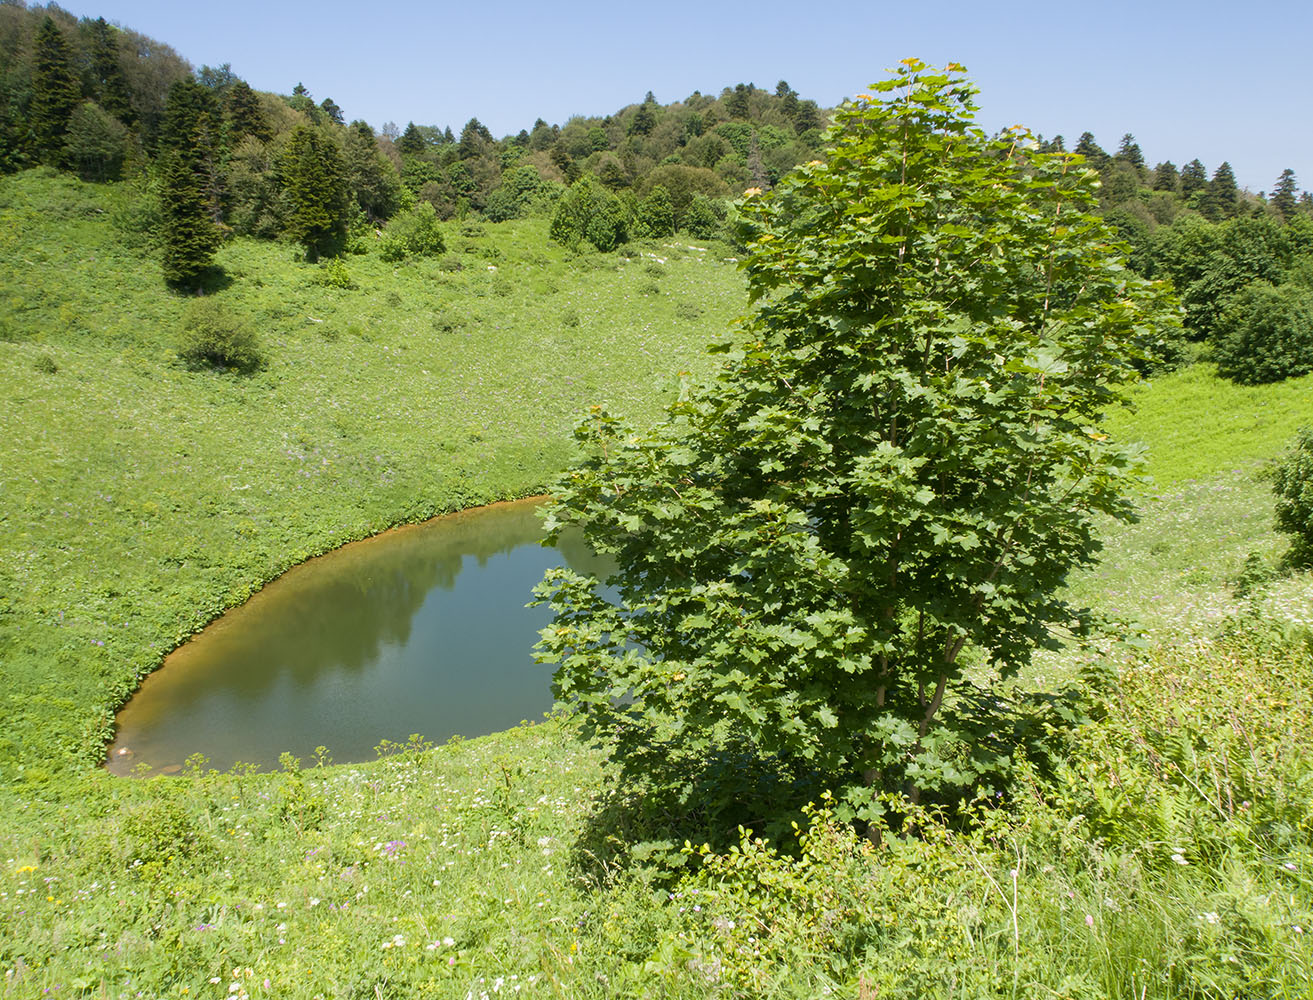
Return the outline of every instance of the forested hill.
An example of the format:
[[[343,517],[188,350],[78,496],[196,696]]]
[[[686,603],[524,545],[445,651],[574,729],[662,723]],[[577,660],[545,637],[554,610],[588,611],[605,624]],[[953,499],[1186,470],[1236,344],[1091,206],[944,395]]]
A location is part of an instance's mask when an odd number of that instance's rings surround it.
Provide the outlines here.
[[[347,124],[343,109],[328,95],[319,100],[299,84],[286,96],[255,92],[225,66],[195,70],[167,46],[99,19],[77,19],[54,5],[26,7],[21,3],[0,5],[0,168],[10,171],[43,163],[80,172],[87,179],[108,179],[132,172],[157,159],[169,142],[167,112],[171,87],[194,83],[200,92],[183,97],[209,118],[202,139],[208,171],[207,194],[214,217],[242,234],[277,236],[285,224],[279,200],[278,162],[293,131],[306,125],[329,131],[340,150],[354,206],[372,223],[386,219],[416,197],[431,202],[442,219],[475,211],[496,221],[522,214],[528,202],[591,173],[608,189],[642,199],[657,185],[665,186],[681,214],[695,193],[718,199],[753,185],[768,187],[796,163],[815,154],[829,113],[781,82],[771,92],[742,82],[713,96],[696,93],[677,103],[660,105],[652,94],[609,115],[573,118],[562,126],[537,119],[515,134],[496,139],[474,116],[455,132],[451,126],[386,123],[379,136],[362,120]]]
[[[310,262],[377,244],[388,259],[443,252],[440,222],[458,217],[500,222],[528,215],[551,216],[551,239],[571,249],[611,250],[632,239],[664,238],[680,230],[692,238],[736,240],[729,203],[746,189],[769,189],[795,164],[820,157],[830,112],[781,81],[770,91],[745,83],[663,105],[651,94],[606,116],[575,116],[561,126],[538,119],[515,134],[497,138],[474,116],[461,127],[386,123],[378,135],[366,121],[351,121],[332,97],[317,99],[299,82],[288,96],[255,91],[226,65],[195,70],[169,46],[100,19],[78,19],[54,5],[29,7],[19,0],[0,4],[0,170],[10,172],[39,165],[77,172],[87,181],[129,180],[143,193],[140,233],[159,247],[164,278],[177,289],[195,291],[213,285],[212,255],[230,235],[294,240]],[[1111,153],[1086,131],[1069,150],[1100,175],[1099,209],[1128,243],[1131,265],[1146,276],[1170,279],[1184,302],[1189,338],[1214,343],[1221,368],[1241,380],[1262,381],[1313,369],[1313,346],[1301,318],[1313,307],[1313,195],[1299,190],[1294,170],[1285,169],[1268,194],[1240,190],[1228,162],[1210,169],[1197,158],[1149,166],[1135,138],[1127,133]],[[1041,150],[1067,151],[1063,136],[1040,140]],[[1250,330],[1240,320],[1266,314],[1263,331]],[[1254,357],[1279,356],[1279,364],[1253,367]]]

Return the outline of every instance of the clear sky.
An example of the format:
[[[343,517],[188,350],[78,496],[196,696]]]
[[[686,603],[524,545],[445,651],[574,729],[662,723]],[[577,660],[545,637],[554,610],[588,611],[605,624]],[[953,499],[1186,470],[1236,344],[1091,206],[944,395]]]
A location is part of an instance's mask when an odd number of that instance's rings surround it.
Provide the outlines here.
[[[285,93],[302,81],[316,101],[331,96],[349,119],[459,127],[476,116],[498,137],[530,127],[537,116],[561,125],[573,114],[605,115],[652,92],[664,103],[746,81],[771,90],[784,78],[803,96],[830,107],[874,82],[903,57],[916,56],[934,64],[962,62],[980,89],[981,123],[988,130],[1021,123],[1046,136],[1062,133],[1070,146],[1087,129],[1112,153],[1126,131],[1134,134],[1148,162],[1202,160],[1210,176],[1223,159],[1229,160],[1241,186],[1266,192],[1286,166],[1295,170],[1301,188],[1313,189],[1313,132],[1309,101],[1313,0],[1239,3],[1193,0],[995,2],[852,0],[836,3],[719,3],[714,0],[651,2],[464,2],[292,3],[234,0],[202,5],[169,0],[76,0],[62,4],[78,16],[101,16],[169,44],[196,66],[228,64],[255,88]]]

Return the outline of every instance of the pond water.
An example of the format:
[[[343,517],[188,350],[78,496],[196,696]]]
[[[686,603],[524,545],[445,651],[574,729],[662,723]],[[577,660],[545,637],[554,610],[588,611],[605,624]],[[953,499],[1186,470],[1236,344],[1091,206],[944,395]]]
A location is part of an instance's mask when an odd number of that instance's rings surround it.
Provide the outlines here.
[[[144,761],[154,772],[174,773],[192,753],[203,753],[221,771],[240,761],[273,770],[285,750],[308,762],[317,746],[326,746],[334,762],[369,760],[382,739],[403,741],[413,732],[439,744],[453,735],[478,736],[537,719],[551,707],[551,667],[532,663],[531,648],[551,616],[546,608],[525,609],[533,588],[548,567],[568,564],[584,572],[597,571],[596,561],[580,541],[566,537],[557,549],[542,547],[536,501],[520,501],[456,514],[352,544],[292,569],[170,655],[122,710],[106,767],[123,775]]]

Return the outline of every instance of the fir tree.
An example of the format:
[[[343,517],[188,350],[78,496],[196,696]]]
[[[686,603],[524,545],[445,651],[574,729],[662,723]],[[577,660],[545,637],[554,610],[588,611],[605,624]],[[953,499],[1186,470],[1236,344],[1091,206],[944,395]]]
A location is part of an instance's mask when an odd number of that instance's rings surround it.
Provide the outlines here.
[[[55,21],[47,15],[37,30],[34,46],[32,80],[32,92],[29,115],[32,148],[45,163],[56,163],[61,158],[69,120],[82,99],[81,86],[72,68],[68,45]]]
[[[240,79],[235,82],[226,95],[226,115],[234,144],[246,135],[266,143],[272,136],[268,121],[258,96],[246,82]]]
[[[645,101],[639,105],[629,123],[626,131],[628,135],[644,136],[650,134],[656,123],[655,105]]]
[[[1153,190],[1174,193],[1180,188],[1180,178],[1175,164],[1171,161],[1164,161],[1156,166],[1154,175]]]
[[[117,32],[102,17],[91,23],[91,66],[96,100],[100,108],[126,125],[131,125],[137,117],[131,103],[128,85],[121,64]]]
[[[209,268],[219,243],[219,233],[212,220],[213,208],[210,198],[209,181],[213,159],[213,94],[190,77],[174,84],[170,89],[160,136],[161,150],[160,168],[162,180],[161,203],[163,248],[162,264],[166,281],[177,288],[196,288],[201,275]]]
[[[201,179],[189,158],[176,149],[165,149],[160,161],[162,178],[161,205],[163,243],[162,266],[166,281],[175,288],[191,290],[197,287],[201,276],[211,265],[214,253],[219,244],[219,232],[210,219],[206,199]]]
[[[1132,134],[1126,133],[1122,137],[1116,159],[1129,163],[1138,170],[1145,166],[1143,154]]]
[[[492,145],[493,139],[489,130],[476,118],[471,118],[462,129],[459,142],[459,156],[462,160],[475,158],[481,155],[488,146]]]
[[[331,122],[340,125],[344,124],[344,117],[342,109],[331,98],[325,97],[320,106]]]
[[[1185,165],[1181,171],[1181,192],[1183,197],[1188,199],[1197,192],[1204,190],[1207,186],[1207,176],[1205,168],[1201,161],[1196,158]]]
[[[1234,174],[1228,162],[1224,161],[1216,170],[1209,184],[1203,209],[1205,216],[1214,221],[1234,217],[1237,211],[1238,195]]]
[[[1085,157],[1089,165],[1095,169],[1102,170],[1109,160],[1108,154],[1098,144],[1092,132],[1086,131],[1079,138],[1074,152]]]
[[[1284,222],[1288,222],[1297,210],[1297,185],[1295,173],[1292,169],[1288,168],[1283,171],[1274,188],[1270,200],[1270,204]]]
[[[747,86],[742,83],[738,83],[726,102],[726,111],[731,119],[747,119],[749,115],[749,95]]]
[[[423,152],[426,147],[424,137],[412,120],[407,126],[405,130],[396,141],[397,150],[404,155],[415,155]]]
[[[302,125],[293,131],[281,160],[281,175],[290,210],[286,233],[305,247],[307,261],[314,262],[322,255],[331,254],[345,235],[348,212],[347,193],[341,156],[332,138],[319,127]]]

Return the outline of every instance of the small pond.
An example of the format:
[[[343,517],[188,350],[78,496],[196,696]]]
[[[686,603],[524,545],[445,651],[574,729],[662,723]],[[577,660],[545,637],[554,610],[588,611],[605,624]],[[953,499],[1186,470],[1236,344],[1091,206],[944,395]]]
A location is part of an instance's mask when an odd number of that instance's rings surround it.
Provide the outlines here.
[[[551,616],[546,608],[525,609],[533,588],[548,567],[569,564],[582,571],[598,571],[582,540],[565,538],[557,549],[542,547],[536,501],[521,501],[455,514],[351,544],[292,569],[170,655],[119,713],[117,737],[106,764],[113,773],[126,774],[143,761],[155,772],[175,773],[191,753],[202,753],[221,771],[240,761],[273,770],[285,750],[309,762],[316,747],[324,744],[335,762],[369,760],[383,738],[402,742],[413,732],[439,744],[454,735],[477,736],[537,719],[551,707],[551,667],[532,663],[531,648]]]

